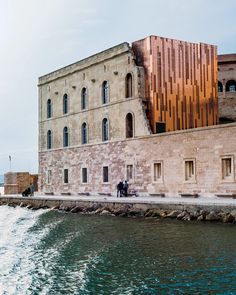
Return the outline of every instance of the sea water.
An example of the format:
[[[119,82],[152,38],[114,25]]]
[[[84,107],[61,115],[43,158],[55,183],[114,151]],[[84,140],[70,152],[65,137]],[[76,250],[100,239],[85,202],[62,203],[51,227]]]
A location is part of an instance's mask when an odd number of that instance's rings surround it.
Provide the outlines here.
[[[45,210],[32,211],[25,208],[0,206],[0,294],[12,294],[16,295],[33,294],[89,294],[93,295],[108,294],[236,294],[236,225],[215,223],[205,223],[136,218],[126,218],[82,215]]]

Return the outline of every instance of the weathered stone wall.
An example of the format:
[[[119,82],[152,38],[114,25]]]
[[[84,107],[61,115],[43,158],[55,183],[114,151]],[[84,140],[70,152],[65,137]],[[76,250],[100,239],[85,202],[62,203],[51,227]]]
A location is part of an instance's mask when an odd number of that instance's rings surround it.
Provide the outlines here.
[[[208,197],[221,193],[236,193],[235,169],[236,145],[236,124],[231,124],[181,131],[143,137],[121,141],[114,141],[105,143],[48,151],[39,153],[40,169],[40,178],[39,185],[42,192],[46,193],[54,192],[54,194],[68,193],[75,194],[83,192],[88,192],[92,194],[103,193],[116,193],[116,186],[119,181],[126,179],[126,169],[127,165],[133,165],[134,171],[134,179],[130,181],[130,189],[134,189],[141,195],[164,193],[168,197],[176,197],[183,193],[196,193],[201,196]],[[232,177],[226,181],[222,177],[222,157],[231,156],[233,163]],[[185,180],[185,160],[190,160],[194,161],[195,179]],[[154,181],[153,166],[155,162],[162,162],[162,177],[158,181]],[[109,166],[109,182],[103,184],[102,171],[103,166]],[[84,166],[88,169],[88,183],[84,184],[81,179],[81,170]],[[63,169],[69,169],[69,183],[64,185],[63,178]],[[47,185],[47,176],[48,170],[51,170],[51,182]]]
[[[236,81],[236,54],[226,54],[224,55],[219,55],[218,58],[218,79],[221,84],[222,82],[222,87],[221,91],[218,92],[219,96],[219,116],[221,121],[223,122],[227,122],[227,120],[236,121],[236,91],[226,91],[226,86],[227,82],[231,80]]]
[[[21,194],[26,188],[30,186],[31,183],[33,183],[35,187],[35,191],[37,191],[38,187],[38,175],[31,175],[27,172],[9,172],[4,175],[4,194],[8,195],[9,194]]]
[[[47,131],[52,130],[52,144],[54,149],[63,147],[63,128],[66,126],[69,130],[69,146],[75,146],[80,145],[82,136],[81,128],[83,123],[87,123],[88,129],[88,143],[97,143],[102,141],[102,120],[107,117],[109,124],[109,140],[125,139],[126,135],[126,123],[125,118],[128,113],[132,113],[134,121],[134,136],[142,136],[150,133],[143,103],[145,97],[144,74],[143,68],[135,65],[134,56],[128,44],[124,43],[108,50],[88,58],[77,63],[54,72],[39,79],[39,151],[47,149]],[[109,87],[109,100],[107,104],[102,104],[102,83],[107,80]],[[132,96],[127,98],[125,94],[126,86],[126,76],[129,72],[132,76]],[[87,90],[87,105],[86,109],[81,109],[81,92],[84,86]],[[66,92],[68,96],[68,113],[63,116],[63,96]],[[50,98],[52,102],[52,117],[47,120],[47,101]]]

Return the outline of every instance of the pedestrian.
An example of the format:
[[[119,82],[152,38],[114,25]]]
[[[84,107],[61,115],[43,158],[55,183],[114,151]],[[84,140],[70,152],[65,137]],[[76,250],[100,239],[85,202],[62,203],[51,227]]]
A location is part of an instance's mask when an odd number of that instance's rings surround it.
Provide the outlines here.
[[[34,188],[35,190],[34,185],[33,183],[30,183],[30,188],[29,186],[30,190],[30,196],[33,196],[34,194]]]
[[[123,186],[123,188],[124,192],[126,198],[128,194],[128,185],[129,187],[127,180],[125,180]]]
[[[120,181],[117,186],[117,198],[120,197],[121,197],[123,189],[123,185],[122,181]]]

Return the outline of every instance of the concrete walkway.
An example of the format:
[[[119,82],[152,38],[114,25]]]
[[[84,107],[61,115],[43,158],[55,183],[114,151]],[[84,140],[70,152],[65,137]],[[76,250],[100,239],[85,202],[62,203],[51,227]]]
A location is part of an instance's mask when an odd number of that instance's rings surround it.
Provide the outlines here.
[[[228,198],[216,198],[218,197],[210,198],[200,198],[202,197],[196,198],[168,197],[164,198],[158,197],[126,197],[118,198],[110,196],[65,196],[57,195],[50,196],[37,194],[33,197],[23,197],[20,195],[4,195],[0,196],[0,199],[21,199],[23,198],[29,200],[38,200],[71,201],[75,202],[76,201],[83,201],[103,203],[118,203],[141,204],[152,204],[175,205],[190,205],[198,206],[196,205],[224,207],[228,206],[236,208],[236,199]]]

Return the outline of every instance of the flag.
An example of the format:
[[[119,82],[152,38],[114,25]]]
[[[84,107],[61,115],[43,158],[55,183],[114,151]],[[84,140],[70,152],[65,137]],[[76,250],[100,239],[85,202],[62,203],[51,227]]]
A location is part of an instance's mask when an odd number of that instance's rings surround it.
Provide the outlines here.
[[[11,161],[11,156],[9,154],[9,161]]]

